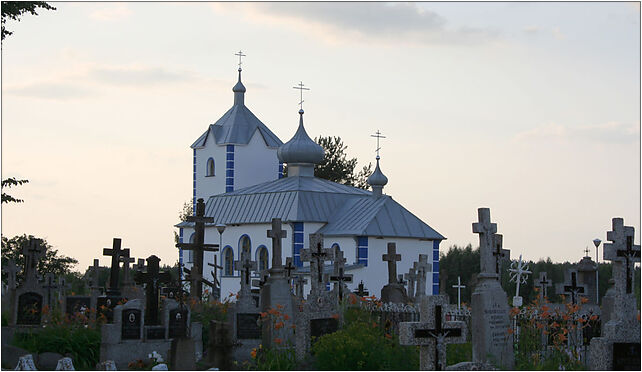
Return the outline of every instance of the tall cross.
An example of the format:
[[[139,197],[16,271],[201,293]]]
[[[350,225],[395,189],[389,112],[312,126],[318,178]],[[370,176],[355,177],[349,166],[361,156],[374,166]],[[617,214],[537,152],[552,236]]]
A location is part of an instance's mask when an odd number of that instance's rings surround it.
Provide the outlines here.
[[[431,265],[427,262],[428,256],[425,254],[420,254],[419,257],[418,262],[415,262],[413,265],[417,273],[416,294],[415,296],[417,301],[420,301],[420,298],[426,295],[427,272],[431,270]]]
[[[361,297],[368,296],[369,294],[369,292],[364,288],[364,284],[363,281],[359,281],[361,282],[358,284],[357,292],[356,290],[355,294]]]
[[[388,262],[388,284],[395,284],[397,281],[397,277],[396,262],[401,260],[401,255],[396,253],[396,244],[391,242],[387,244],[387,253],[382,255],[382,260]]]
[[[305,88],[303,82],[302,84],[302,80],[298,85],[297,87],[293,87],[293,89],[297,89],[300,90],[300,103],[299,101],[300,110],[304,110],[302,108],[303,101],[304,103],[303,96],[303,91],[306,90],[310,90],[310,88]]]
[[[405,274],[404,275],[404,279],[407,281],[408,285],[408,296],[412,298],[415,294],[415,283],[417,279],[416,267],[414,266],[410,268],[409,267],[409,272]]]
[[[301,260],[305,262],[310,262],[310,270],[312,291],[316,294],[320,289],[320,284],[324,283],[323,276],[323,270],[325,261],[332,260],[333,258],[333,249],[323,248],[323,234],[310,234],[309,239],[309,249],[301,249]]]
[[[234,266],[238,268],[241,273],[241,295],[250,295],[251,289],[251,283],[250,278],[252,271],[257,270],[257,262],[250,259],[247,252],[243,251],[241,255],[241,259],[234,262]]]
[[[37,281],[38,272],[37,267],[39,261],[41,257],[45,255],[47,248],[42,240],[37,238],[30,238],[28,242],[23,246],[24,264],[24,277],[23,279],[25,283],[32,281]]]
[[[307,279],[301,274],[297,274],[299,275],[296,275],[294,280],[295,288],[295,293],[298,299],[303,299],[304,286],[307,284]]]
[[[99,259],[94,259],[93,262],[93,266],[89,266],[88,268],[89,274],[89,288],[92,293],[92,295],[99,290]]]
[[[510,259],[510,251],[502,248],[503,244],[503,236],[500,234],[494,234],[493,238],[494,242],[494,246],[493,255],[495,258],[495,270],[497,275],[499,275],[500,260],[504,259]]]
[[[585,257],[589,257],[589,250],[587,245],[584,251],[585,253]]]
[[[275,270],[275,272],[281,272],[283,267],[282,260],[282,239],[287,238],[287,231],[282,229],[282,222],[280,218],[272,218],[272,229],[267,231],[267,237],[272,238],[272,270]]]
[[[511,273],[510,281],[515,282],[516,284],[516,298],[519,294],[520,284],[526,284],[528,274],[533,273],[527,269],[529,269],[528,264],[522,261],[522,255],[520,254],[519,260],[511,263],[511,267],[509,270]]]
[[[480,248],[481,273],[490,274],[493,272],[494,264],[493,254],[494,242],[494,238],[493,238],[497,231],[497,223],[491,223],[490,212],[490,208],[478,208],[478,221],[472,224],[473,233],[479,234]],[[499,271],[496,269],[495,275]]]
[[[159,309],[159,293],[160,283],[169,283],[171,280],[171,276],[169,272],[160,272],[159,267],[160,260],[157,256],[153,255],[147,258],[147,271],[145,272],[140,271],[136,273],[135,281],[139,284],[145,284],[146,296],[146,311],[145,322],[146,324],[155,325],[160,324]]]
[[[128,247],[123,250],[123,254],[119,257],[119,261],[123,263],[123,286],[128,286],[132,284],[132,279],[130,273],[130,263],[136,262],[135,258],[131,257],[130,256],[130,251]]]
[[[464,343],[466,338],[466,323],[459,321],[451,321],[443,322],[443,312],[442,308],[448,305],[447,295],[437,295],[426,297],[421,303],[420,322],[400,322],[399,341],[401,345],[420,345],[420,370],[443,370],[446,366],[446,344],[451,343]]]
[[[640,245],[634,245],[634,239],[635,229],[631,226],[624,226],[624,220],[621,218],[613,218],[612,223],[613,229],[607,233],[607,239],[613,243],[604,243],[603,248],[604,260],[611,260],[613,264],[613,277],[615,280],[616,291],[620,292],[624,289],[627,294],[632,293],[633,281],[633,267],[636,262],[640,262]],[[625,288],[622,288],[622,278],[626,283]]]
[[[199,198],[197,201],[196,210],[196,215],[187,217],[187,222],[194,222],[195,225],[194,230],[195,237],[193,243],[178,243],[176,246],[181,249],[194,251],[194,264],[191,271],[197,270],[196,271],[198,275],[192,275],[192,278],[202,277],[204,265],[204,252],[207,251],[215,252],[219,250],[219,244],[205,244],[205,223],[213,223],[214,219],[211,217],[205,217],[205,204],[203,199]],[[200,299],[202,296],[202,281],[198,281],[190,283],[190,294]]]
[[[239,70],[241,69],[242,61],[242,57],[246,56],[241,50],[238,52],[234,54],[239,57],[239,62],[238,67],[239,65]]]
[[[218,256],[214,255],[214,263],[209,263],[208,261],[207,265],[214,268],[216,270],[211,271],[212,276],[215,284],[220,287],[220,283],[217,277],[217,269],[221,270],[224,268],[223,267],[217,264],[217,257]]]
[[[286,264],[284,268],[286,272],[286,277],[289,281],[292,277],[292,272],[296,270],[296,266],[293,265],[293,258],[291,257],[287,257],[286,260]]]
[[[46,274],[45,275],[45,280],[42,286],[43,289],[45,289],[46,299],[46,303],[51,309],[52,305],[52,300],[54,296],[54,292],[60,287],[55,283],[54,273],[48,273]]]
[[[370,135],[371,137],[375,137],[377,142],[376,150],[375,150],[377,155],[376,156],[377,159],[379,159],[379,152],[381,148],[380,145],[380,139],[382,138],[386,138],[386,136],[381,135],[380,131],[378,129],[377,131],[374,135]]]
[[[543,297],[547,297],[547,287],[553,286],[551,280],[547,278],[547,273],[545,272],[540,272],[539,274],[538,285],[541,289]]]
[[[111,256],[111,264],[110,275],[109,288],[107,292],[110,295],[120,295],[119,286],[119,267],[120,257],[125,254],[129,257],[129,249],[121,249],[121,238],[113,238],[113,244],[112,248],[103,248],[103,255],[107,256]]]
[[[571,285],[563,285],[561,293],[571,293],[571,303],[576,305],[577,301],[578,294],[584,294],[585,290],[584,286],[578,286],[577,281],[577,272],[571,269],[570,274]]]
[[[461,284],[460,280],[460,276],[458,276],[458,281],[457,285],[454,285],[451,287],[456,288],[457,288],[458,296],[458,310],[461,309],[461,289],[465,288],[466,286]]]
[[[330,276],[329,281],[336,282],[335,287],[338,293],[339,301],[343,300],[343,292],[345,284],[343,283],[348,283],[352,282],[353,276],[352,274],[344,274],[344,265],[347,260],[343,257],[343,253],[337,245],[334,253],[335,257],[334,262],[334,270],[333,275]]]
[[[7,273],[7,285],[9,290],[13,290],[16,289],[17,285],[17,276],[18,268],[13,259],[9,259],[7,264],[5,268],[4,267],[2,271],[8,272]]]

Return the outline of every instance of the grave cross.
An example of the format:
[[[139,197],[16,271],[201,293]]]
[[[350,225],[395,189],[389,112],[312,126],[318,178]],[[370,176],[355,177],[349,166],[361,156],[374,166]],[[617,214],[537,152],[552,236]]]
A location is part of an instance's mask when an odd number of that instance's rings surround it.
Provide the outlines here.
[[[533,273],[527,269],[529,269],[528,264],[523,261],[521,253],[518,261],[513,261],[509,270],[511,273],[510,281],[515,282],[516,284],[516,298],[519,294],[520,284],[526,284],[528,274]]]
[[[38,272],[37,267],[39,261],[41,257],[45,255],[47,248],[41,239],[34,238],[30,238],[28,242],[23,246],[23,254],[25,258],[24,267],[24,279],[23,277],[24,282],[37,281]]]
[[[426,295],[426,287],[427,271],[430,271],[431,265],[427,261],[428,256],[424,254],[420,254],[418,262],[414,262],[413,266],[417,272],[416,294],[415,296],[417,300]]]
[[[397,277],[396,262],[401,260],[401,255],[396,253],[396,244],[391,242],[387,244],[387,253],[382,255],[382,260],[388,262],[388,284],[393,284],[397,283]]]
[[[217,269],[223,270],[223,267],[217,264],[217,257],[215,254],[214,258],[214,262],[213,264],[208,262],[207,265],[211,267],[215,268],[215,270],[211,271],[214,283],[215,284],[220,287],[220,283],[217,277]]]
[[[299,274],[294,277],[295,291],[296,295],[299,299],[303,299],[304,286],[307,284],[307,279],[301,274]]]
[[[153,255],[147,258],[147,272],[136,272],[135,277],[136,283],[145,285],[146,295],[146,316],[145,320],[146,324],[153,325],[160,324],[159,309],[159,283],[169,283],[171,280],[171,276],[169,272],[160,272],[159,267],[160,260],[157,256]]]
[[[134,257],[130,257],[130,252],[129,248],[125,248],[122,255],[119,258],[119,262],[123,262],[123,286],[130,286],[132,283],[132,279],[130,273],[130,263],[136,262]]]
[[[265,283],[266,283],[269,276],[269,271],[267,270],[262,270],[259,275],[260,279],[256,279],[252,280],[252,286],[259,287],[259,289],[263,287]]]
[[[472,224],[473,233],[479,234],[480,246],[481,273],[492,274],[493,260],[492,251],[494,247],[493,237],[497,230],[497,223],[491,223],[490,212],[490,208],[478,208],[478,221]]]
[[[413,297],[415,293],[415,283],[417,279],[417,276],[416,269],[413,265],[413,267],[409,268],[409,272],[405,274],[404,273],[404,278],[408,284],[408,295],[409,297]]]
[[[59,279],[58,294],[58,298],[61,300],[65,297],[66,293],[66,291],[70,289],[71,285],[66,283],[66,280],[64,276],[60,276]]]
[[[458,296],[458,310],[462,309],[461,308],[461,289],[465,288],[466,286],[461,284],[460,277],[459,275],[458,277],[458,281],[457,285],[453,285],[452,287],[455,288],[457,288]]]
[[[634,237],[635,231],[632,226],[624,226],[624,220],[621,218],[613,218],[612,222],[613,230],[607,233],[607,239],[612,242],[603,244],[604,259],[613,261],[613,276],[616,281],[616,290],[621,291],[622,283],[619,279],[624,277],[626,284],[625,290],[627,294],[632,293],[633,271],[634,262],[640,262],[640,245],[634,245]],[[625,267],[621,267],[623,263]]]
[[[335,285],[338,289],[339,300],[341,301],[343,298],[343,291],[344,283],[348,283],[352,282],[353,276],[352,274],[344,274],[344,269],[345,268],[341,267],[337,270],[339,271],[333,275],[330,276],[330,281],[338,283]]]
[[[306,262],[310,261],[310,270],[312,291],[316,293],[321,287],[320,283],[324,283],[323,273],[325,260],[333,260],[333,249],[323,248],[323,234],[316,234],[310,234],[310,248],[301,250],[301,259]]]
[[[7,264],[3,271],[7,271],[7,286],[9,290],[13,290],[16,289],[17,285],[17,276],[18,268],[13,259],[9,259]]]
[[[421,322],[406,322],[400,323],[400,344],[405,345],[420,345],[421,361],[420,370],[441,370],[445,369],[446,363],[446,344],[451,343],[461,343],[465,342],[466,326],[464,322],[458,321],[453,321],[443,322],[443,307],[447,306],[447,296],[440,295],[425,297],[421,305]]]
[[[52,306],[52,300],[54,296],[55,291],[58,290],[59,286],[55,283],[54,273],[48,273],[46,274],[45,275],[45,280],[42,286],[42,287],[45,291],[46,299],[46,303],[49,307],[50,309]]]
[[[495,256],[495,270],[497,275],[499,275],[500,260],[510,258],[510,251],[506,249],[502,249],[503,241],[503,236],[500,234],[494,234],[493,238],[494,242],[494,247],[493,256]]]
[[[573,270],[571,272],[570,270],[571,278],[571,284],[569,285],[564,285],[563,288],[563,292],[561,293],[570,293],[571,295],[571,300],[572,304],[576,304],[577,302],[577,298],[578,294],[583,294],[585,293],[584,286],[578,286],[577,283],[577,272]]]
[[[242,252],[242,256],[240,261],[234,261],[234,267],[240,268],[239,270],[241,273],[241,293],[249,293],[251,290],[251,286],[250,277],[252,272],[257,270],[257,261],[251,261],[246,252]]]
[[[107,256],[111,256],[111,264],[110,275],[109,288],[106,294],[115,296],[120,295],[119,286],[119,267],[120,257],[125,254],[129,257],[129,249],[121,249],[121,238],[113,238],[113,244],[112,248],[103,248],[103,255]]]
[[[551,280],[547,278],[547,273],[545,272],[540,272],[539,274],[539,278],[537,283],[539,284],[538,286],[539,288],[540,286],[542,295],[544,298],[547,297],[547,287],[553,286]]]
[[[369,294],[370,293],[366,290],[365,290],[363,281],[360,281],[356,292],[354,293],[361,297],[368,296]]]
[[[141,258],[140,257],[137,261],[137,263],[133,265],[133,270],[136,271],[141,271],[145,269],[145,259]]]
[[[286,277],[288,280],[292,278],[292,271],[294,271],[296,270],[296,266],[293,265],[293,258],[291,257],[287,257],[286,260],[286,265],[284,268],[286,272]]]
[[[274,272],[281,272],[283,267],[282,260],[282,239],[287,238],[287,231],[282,229],[282,222],[280,218],[272,218],[272,229],[267,231],[267,237],[271,238],[272,240],[273,255],[272,258],[272,270],[277,270]]]
[[[204,252],[206,251],[215,252],[219,250],[219,244],[205,244],[205,223],[214,223],[214,219],[211,217],[205,217],[205,204],[203,199],[199,198],[197,201],[195,216],[187,216],[187,222],[194,222],[194,243],[179,243],[175,245],[180,249],[187,250],[192,250],[194,253],[194,264],[192,268],[192,271],[196,270],[195,276],[191,276],[194,278],[198,276],[202,277],[204,265]],[[190,283],[190,293],[194,296],[200,299],[202,296],[202,282],[200,281]]]

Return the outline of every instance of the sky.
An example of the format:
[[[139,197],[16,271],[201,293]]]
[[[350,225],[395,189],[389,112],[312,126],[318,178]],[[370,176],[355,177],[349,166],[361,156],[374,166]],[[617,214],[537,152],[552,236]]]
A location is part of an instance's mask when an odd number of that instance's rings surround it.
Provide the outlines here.
[[[374,161],[376,142],[370,135],[382,131],[381,167],[389,182],[384,191],[448,239],[440,246],[480,244],[470,225],[477,220],[477,207],[489,207],[511,256],[534,260],[549,257],[554,261],[579,261],[588,245],[595,259],[594,237],[605,241],[613,216],[640,230],[640,3],[189,3],[53,3],[57,11],[40,10],[38,16],[26,15],[5,25],[13,33],[2,45],[2,176],[30,180],[8,192],[25,203],[2,205],[2,236],[25,234],[43,237],[61,253],[76,258],[82,271],[97,257],[107,266],[101,250],[119,236],[135,257],[159,256],[164,264],[173,264],[179,257],[172,238],[180,209],[192,194],[192,152],[189,146],[232,105],[238,58],[233,54],[242,49],[246,105],[285,143],[297,128],[299,91],[291,88],[301,81],[312,90],[305,94],[306,129],[311,136],[340,136],[361,166]]]

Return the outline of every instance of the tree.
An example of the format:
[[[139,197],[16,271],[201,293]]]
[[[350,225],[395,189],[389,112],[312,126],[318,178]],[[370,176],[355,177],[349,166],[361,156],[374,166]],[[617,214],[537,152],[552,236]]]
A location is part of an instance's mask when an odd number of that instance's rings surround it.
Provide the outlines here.
[[[48,247],[44,257],[39,260],[37,269],[39,273],[52,273],[57,277],[69,274],[73,265],[79,263],[76,259],[62,255],[58,255],[58,251],[46,242],[46,240],[42,239],[43,245]],[[7,263],[9,259],[13,259],[18,267],[24,267],[24,257],[22,254],[23,247],[28,244],[29,240],[35,237],[25,234],[21,236],[15,236],[12,238],[2,237],[2,250],[1,257],[3,267]],[[17,275],[18,280],[22,280],[22,272]],[[6,277],[3,272],[2,280],[6,282]]]
[[[335,182],[364,189],[368,189],[368,185],[366,181],[372,172],[372,164],[370,163],[357,173],[355,173],[355,168],[357,164],[357,158],[348,159],[346,153],[347,147],[338,136],[327,136],[325,137],[315,137],[314,141],[324,148],[325,154],[323,161],[319,164],[315,166],[315,176]]]
[[[13,186],[16,186],[24,184],[30,182],[27,180],[16,180],[15,178],[11,177],[10,178],[3,180],[2,179],[1,186],[3,188],[9,188]],[[3,192],[2,191],[1,198],[1,203],[10,203],[8,202],[22,203],[23,201],[22,199],[18,199],[11,196]]]
[[[56,10],[56,8],[44,2],[38,1],[34,2],[2,1],[2,8],[1,33],[1,39],[4,40],[6,36],[14,34],[12,32],[5,29],[5,24],[8,19],[20,21],[19,17],[28,12],[33,15],[38,15],[36,11],[37,8],[41,8],[49,10]]]

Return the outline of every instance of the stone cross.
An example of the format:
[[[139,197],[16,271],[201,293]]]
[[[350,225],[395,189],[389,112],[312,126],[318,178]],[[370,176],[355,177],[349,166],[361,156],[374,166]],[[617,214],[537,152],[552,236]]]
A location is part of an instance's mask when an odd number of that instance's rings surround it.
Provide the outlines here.
[[[134,257],[130,257],[130,252],[129,248],[125,248],[122,255],[119,257],[119,261],[124,264],[122,265],[123,272],[123,286],[132,286],[132,280],[130,272],[130,263],[136,262]]]
[[[506,249],[502,249],[503,241],[503,236],[500,234],[494,234],[493,238],[494,242],[494,249],[492,254],[495,258],[495,273],[499,276],[500,261],[503,259],[510,259],[510,251]]]
[[[401,255],[396,253],[396,244],[391,242],[387,244],[387,253],[382,255],[382,260],[388,262],[388,284],[393,284],[397,283],[397,277],[396,262],[401,260]]]
[[[121,249],[121,238],[113,238],[113,244],[112,248],[103,248],[103,255],[107,256],[111,256],[111,264],[110,275],[109,288],[107,291],[107,295],[120,295],[119,284],[119,264],[121,256],[127,254],[129,257],[129,249]]]
[[[70,289],[71,285],[66,283],[66,280],[64,276],[60,276],[59,279],[58,293],[58,297],[59,299],[63,299],[66,295],[66,291]]]
[[[251,261],[248,256],[247,252],[243,251],[241,255],[241,260],[234,262],[234,267],[238,268],[241,273],[241,288],[240,293],[249,295],[251,291],[251,284],[250,277],[252,272],[257,270],[257,261]]]
[[[310,234],[310,249],[301,249],[301,260],[305,262],[310,262],[310,271],[312,292],[316,293],[321,290],[321,284],[324,283],[323,272],[325,261],[333,260],[333,250],[328,248],[323,248],[323,234]]]
[[[343,253],[338,247],[335,249],[334,270],[333,275],[330,276],[329,281],[336,282],[335,287],[338,292],[339,300],[340,302],[343,298],[344,283],[348,283],[352,282],[353,276],[352,274],[344,274],[344,265],[347,260],[343,257]]]
[[[603,255],[605,260],[609,260],[613,262],[613,276],[615,280],[615,287],[618,292],[624,292],[622,286],[624,283],[619,278],[625,278],[625,293],[629,294],[632,293],[632,288],[634,268],[635,263],[640,261],[640,245],[634,245],[634,237],[635,231],[633,227],[629,226],[624,226],[624,222],[622,218],[613,218],[612,223],[612,231],[607,232],[607,239],[612,242],[603,244]]]
[[[444,370],[446,366],[446,344],[451,343],[464,343],[466,338],[466,323],[459,321],[443,321],[444,309],[448,304],[447,296],[443,295],[436,295],[434,296],[424,297],[421,305],[420,322],[404,322],[400,323],[399,340],[401,345],[420,345],[420,370]]]
[[[363,281],[360,281],[357,291],[356,290],[355,294],[361,297],[368,296],[369,294],[369,292],[364,288],[364,284]]]
[[[547,297],[547,287],[553,286],[551,280],[547,278],[547,273],[545,272],[540,272],[539,274],[539,278],[537,282],[537,287],[539,287],[541,291],[543,297]]]
[[[577,272],[574,270],[570,270],[570,279],[571,283],[569,284],[559,286],[558,291],[561,294],[567,294],[567,293],[571,294],[571,303],[576,305],[578,298],[577,298],[579,294],[584,294],[585,290],[584,286],[577,286]]]
[[[293,258],[291,257],[287,257],[286,260],[286,265],[284,268],[286,273],[286,277],[289,281],[292,277],[292,272],[296,270],[296,266],[293,265]]]
[[[133,265],[133,270],[136,271],[143,271],[145,268],[145,259],[141,258],[140,257],[137,261],[137,263]]]
[[[191,272],[195,271],[191,278],[202,277],[204,265],[204,252],[206,251],[215,252],[219,250],[219,244],[205,244],[205,224],[214,222],[213,217],[205,217],[205,204],[203,199],[199,198],[197,202],[195,215],[186,217],[188,222],[194,222],[194,243],[178,243],[176,246],[180,249],[194,251],[194,263]],[[190,283],[190,291],[191,295],[200,299],[202,296],[202,281],[197,280]]]
[[[480,248],[481,273],[490,274],[499,271],[495,269],[496,263],[494,259],[493,260],[494,236],[497,231],[497,223],[491,223],[490,212],[490,208],[478,208],[478,221],[472,224],[473,233],[479,234]]]
[[[9,290],[13,290],[16,289],[17,285],[17,276],[18,268],[13,259],[9,259],[7,264],[3,271],[7,272],[7,285]]]
[[[404,280],[404,276],[403,274],[399,274],[398,276],[397,283],[400,284],[405,287],[407,284],[408,283]]]
[[[307,279],[301,274],[294,276],[295,291],[296,295],[299,299],[303,299],[304,297],[303,293],[305,284],[307,284]]]
[[[137,272],[136,274],[135,281],[139,284],[145,284],[146,296],[146,311],[145,324],[154,325],[160,324],[159,309],[159,293],[160,283],[169,283],[171,280],[171,276],[169,272],[160,272],[159,267],[160,260],[157,256],[153,255],[147,258],[147,272]]]
[[[510,281],[517,283],[516,284],[516,297],[520,296],[519,295],[520,284],[526,284],[528,274],[533,273],[527,269],[529,269],[528,264],[522,261],[522,256],[520,253],[519,260],[511,263],[511,267],[509,270],[511,274]]]
[[[252,286],[262,288],[263,286],[267,281],[267,279],[269,275],[269,271],[267,270],[262,270],[259,275],[260,279],[256,279],[252,280]]]
[[[430,268],[430,264],[427,261],[428,256],[424,254],[420,254],[418,262],[415,262],[414,267],[417,272],[417,276],[416,295],[415,294],[416,299],[420,301],[421,297],[426,295],[427,272]]]
[[[41,239],[34,238],[30,238],[28,242],[23,246],[24,264],[24,277],[23,279],[25,283],[32,281],[35,282],[37,281],[38,273],[37,266],[40,259],[42,257],[45,255],[47,248]]]
[[[282,239],[287,238],[287,231],[282,229],[282,222],[280,218],[272,218],[272,229],[267,231],[267,237],[272,238],[272,270],[277,270],[274,272],[282,272],[283,265],[282,262]]]
[[[453,285],[452,287],[455,288],[457,288],[458,296],[458,310],[462,309],[461,308],[461,289],[465,288],[466,286],[461,284],[460,277],[459,275],[458,277],[458,281],[457,285]]]
[[[404,274],[404,279],[407,281],[408,285],[408,296],[410,297],[414,297],[415,291],[415,283],[417,279],[416,267],[414,266],[410,268],[408,273]]]
[[[45,302],[51,309],[55,291],[57,291],[59,287],[55,282],[54,273],[46,273],[45,276],[45,280],[42,287],[45,291],[45,295],[46,299]]]

